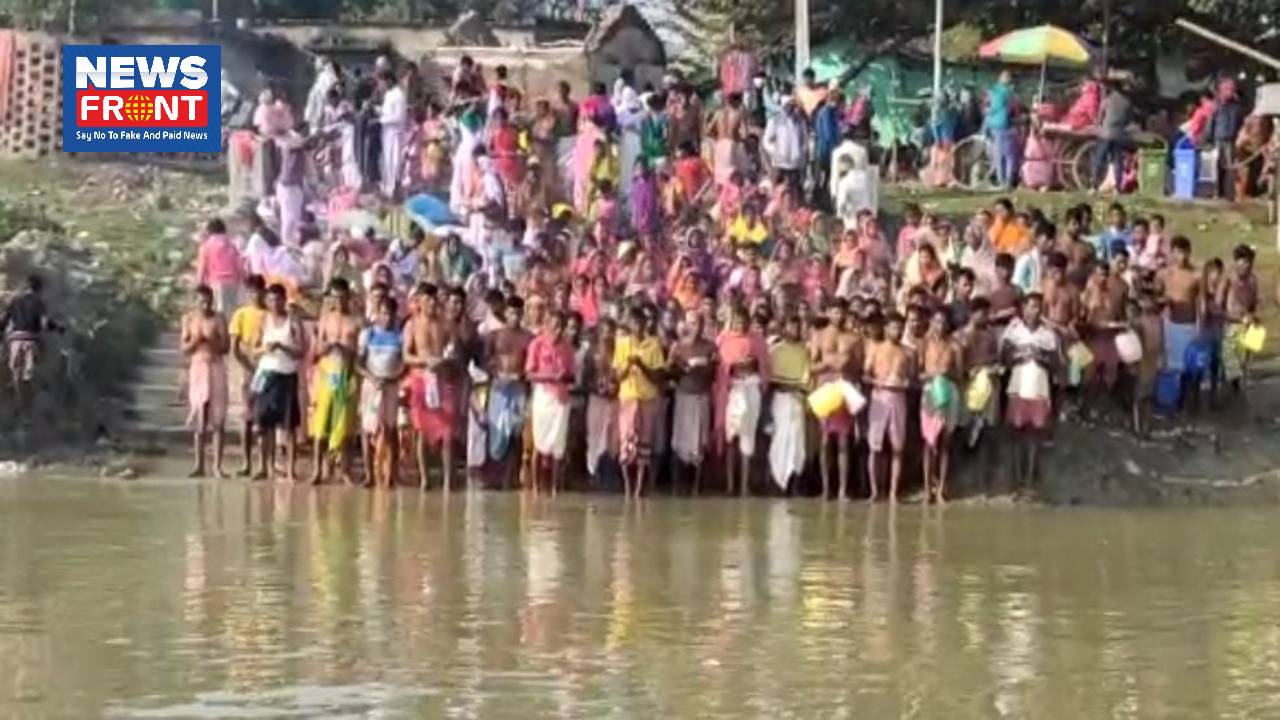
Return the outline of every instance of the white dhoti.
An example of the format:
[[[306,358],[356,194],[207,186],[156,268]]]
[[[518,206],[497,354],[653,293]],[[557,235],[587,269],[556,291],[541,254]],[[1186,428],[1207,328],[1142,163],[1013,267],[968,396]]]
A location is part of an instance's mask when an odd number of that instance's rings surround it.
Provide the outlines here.
[[[534,386],[530,404],[530,419],[532,436],[535,450],[538,454],[559,460],[564,458],[568,440],[571,409],[567,399],[560,396],[551,388],[540,384]]]
[[[488,386],[473,389],[471,397],[472,401],[468,403],[467,412],[468,419],[466,453],[467,457],[467,468],[472,469],[482,468],[487,462],[487,444],[488,438],[486,426]]]
[[[283,183],[278,183],[276,189],[280,220],[280,239],[286,245],[297,247],[300,243],[299,229],[301,225],[305,201],[304,192],[302,186],[287,185]]]
[[[631,188],[633,177],[642,151],[640,138],[637,132],[631,131],[622,132],[621,141],[619,145],[619,196],[624,207],[630,207]]]
[[[726,405],[725,428],[725,439],[730,443],[736,440],[740,451],[744,457],[754,456],[757,429],[762,406],[762,398],[759,377],[753,376],[733,381],[729,391]]]
[[[740,143],[731,139],[717,139],[713,147],[713,169],[715,181],[719,187],[727,183],[733,171],[742,169],[745,165],[745,154]]]
[[[699,465],[704,458],[710,434],[710,397],[706,394],[692,394],[676,392],[675,396],[671,440],[672,450],[679,461],[688,465]]]
[[[340,137],[341,161],[341,178],[344,186],[358,191],[363,188],[363,179],[360,168],[354,134],[354,126],[347,122],[343,127]]]
[[[404,154],[404,129],[397,125],[387,125],[382,128],[381,188],[384,196],[389,197],[394,196],[400,177],[401,162]]]
[[[604,455],[616,453],[618,445],[617,419],[618,415],[617,403],[614,399],[592,395],[588,400],[586,424],[587,430],[587,445],[586,464],[588,473],[594,476]]]
[[[788,392],[774,392],[771,404],[771,416],[773,428],[769,452],[769,462],[773,479],[781,490],[786,490],[791,478],[799,475],[803,470],[806,458],[806,410],[800,395]]]
[[[556,196],[567,199],[572,199],[573,189],[575,149],[576,145],[574,135],[556,140],[556,157],[560,186],[557,190]]]

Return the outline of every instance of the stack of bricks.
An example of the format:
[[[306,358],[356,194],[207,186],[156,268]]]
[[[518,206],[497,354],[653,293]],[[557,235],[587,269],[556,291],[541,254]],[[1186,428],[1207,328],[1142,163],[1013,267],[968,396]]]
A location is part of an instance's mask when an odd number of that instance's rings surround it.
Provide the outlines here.
[[[0,157],[37,158],[60,152],[62,144],[61,42],[49,34],[17,32],[15,41],[6,114],[0,118]]]

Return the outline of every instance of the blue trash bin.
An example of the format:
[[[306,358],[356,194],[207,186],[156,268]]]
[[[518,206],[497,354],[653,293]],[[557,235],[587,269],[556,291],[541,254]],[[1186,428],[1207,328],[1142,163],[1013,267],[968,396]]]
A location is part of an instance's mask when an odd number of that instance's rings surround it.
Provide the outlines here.
[[[1198,153],[1197,148],[1184,134],[1178,141],[1173,151],[1173,196],[1178,199],[1186,200],[1195,199],[1198,180]]]

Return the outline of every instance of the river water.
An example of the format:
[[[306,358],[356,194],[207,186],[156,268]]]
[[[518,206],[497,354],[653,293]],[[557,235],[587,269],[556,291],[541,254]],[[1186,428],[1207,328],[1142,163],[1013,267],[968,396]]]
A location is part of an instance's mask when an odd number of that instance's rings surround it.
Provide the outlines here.
[[[1249,509],[1117,511],[1017,507],[875,508],[804,501],[657,498],[630,504],[611,496],[565,495],[554,501],[507,493],[373,493],[352,489],[154,481],[121,482],[45,477],[0,482],[0,717],[47,718],[417,718],[981,718],[1280,717],[1280,511]]]

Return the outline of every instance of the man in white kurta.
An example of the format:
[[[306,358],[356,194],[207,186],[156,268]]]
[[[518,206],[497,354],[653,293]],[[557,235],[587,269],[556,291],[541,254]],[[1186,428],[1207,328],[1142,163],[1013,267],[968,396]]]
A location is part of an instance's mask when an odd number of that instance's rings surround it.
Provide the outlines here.
[[[409,119],[406,87],[408,82],[408,75],[386,88],[381,105],[380,118],[382,133],[382,151],[381,174],[382,194],[389,198],[394,196],[400,177],[401,160],[404,154],[405,142],[409,128]]]

